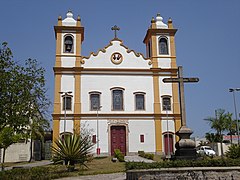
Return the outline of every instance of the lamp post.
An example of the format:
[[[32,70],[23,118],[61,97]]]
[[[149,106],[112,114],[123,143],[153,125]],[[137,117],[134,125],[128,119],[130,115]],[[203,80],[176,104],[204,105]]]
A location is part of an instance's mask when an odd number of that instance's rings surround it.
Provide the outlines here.
[[[169,126],[168,113],[168,109],[169,105],[166,105],[165,109],[166,108],[167,125],[167,149],[168,147],[167,155],[167,159],[170,159],[170,148],[169,135]]]
[[[97,109],[97,155],[101,154],[100,153],[99,142],[99,124],[98,111],[103,107],[98,105],[96,111]]]
[[[237,134],[238,144],[240,144],[239,135],[239,124],[237,114],[236,100],[235,97],[235,91],[240,91],[240,88],[229,88],[229,92],[232,92],[233,94],[234,106],[236,119],[237,123],[236,121],[237,125]]]
[[[63,130],[64,139],[65,139],[66,125],[66,112],[67,108],[66,97],[70,95],[72,92],[71,91],[67,91],[65,92],[59,92],[60,94],[64,94],[62,96],[64,99],[64,132]]]

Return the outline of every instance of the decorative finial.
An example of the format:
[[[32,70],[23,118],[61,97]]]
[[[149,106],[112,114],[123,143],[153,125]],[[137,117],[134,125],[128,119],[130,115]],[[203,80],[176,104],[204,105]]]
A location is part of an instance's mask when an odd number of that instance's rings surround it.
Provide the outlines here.
[[[78,15],[77,18],[78,21],[81,21],[80,15]]]
[[[62,20],[62,18],[60,14],[58,17],[58,20]]]
[[[71,10],[68,10],[67,14],[67,18],[73,18],[73,14]]]
[[[168,20],[168,28],[173,29],[173,26],[171,16]]]
[[[153,17],[152,16],[151,23],[154,23],[155,22],[155,18]]]
[[[121,28],[117,27],[117,25],[114,26],[110,29],[116,31],[114,33],[115,37],[113,38],[117,39],[117,31],[121,30],[119,29]]]

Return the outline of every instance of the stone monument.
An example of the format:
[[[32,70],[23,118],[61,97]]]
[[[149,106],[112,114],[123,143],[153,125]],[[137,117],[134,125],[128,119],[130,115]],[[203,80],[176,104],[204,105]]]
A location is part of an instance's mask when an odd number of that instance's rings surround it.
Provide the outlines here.
[[[183,71],[182,66],[179,66],[178,69],[178,78],[164,78],[163,81],[165,83],[178,83],[179,85],[180,106],[181,118],[181,128],[176,133],[179,137],[180,138],[178,142],[175,145],[176,149],[174,159],[196,159],[196,154],[195,143],[190,137],[193,132],[190,128],[187,127],[186,122],[186,112],[185,108],[184,89],[184,83],[193,82],[197,82],[200,80],[197,78],[183,78]]]

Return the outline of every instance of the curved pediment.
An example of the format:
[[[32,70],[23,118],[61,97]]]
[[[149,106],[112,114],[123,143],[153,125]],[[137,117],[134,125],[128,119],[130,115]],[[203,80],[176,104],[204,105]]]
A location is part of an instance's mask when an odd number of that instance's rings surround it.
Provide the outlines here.
[[[88,57],[83,57],[83,59],[82,59],[85,63],[84,62],[83,67],[96,68],[115,68],[113,67],[120,68],[132,68],[149,69],[151,64],[152,64],[151,59],[147,58],[146,59],[142,53],[138,53],[133,50],[130,50],[127,46],[123,45],[123,44],[122,40],[116,38],[112,40],[111,40],[109,44],[102,49],[98,50],[96,53],[92,52]]]

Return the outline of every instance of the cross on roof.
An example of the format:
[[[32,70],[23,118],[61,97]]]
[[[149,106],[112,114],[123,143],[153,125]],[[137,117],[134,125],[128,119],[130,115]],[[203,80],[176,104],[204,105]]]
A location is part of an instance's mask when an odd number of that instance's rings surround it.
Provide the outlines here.
[[[117,25],[114,26],[110,29],[116,32],[114,32],[115,37],[114,37],[116,40],[117,36],[117,31],[121,30],[119,29],[121,28],[117,27]]]
[[[179,88],[180,100],[181,114],[182,126],[186,126],[186,113],[185,108],[184,91],[184,83],[194,82],[198,82],[199,80],[199,78],[184,78],[183,75],[183,70],[182,66],[179,66],[178,69],[178,78],[164,78],[163,81],[165,83],[177,83],[179,84]]]

